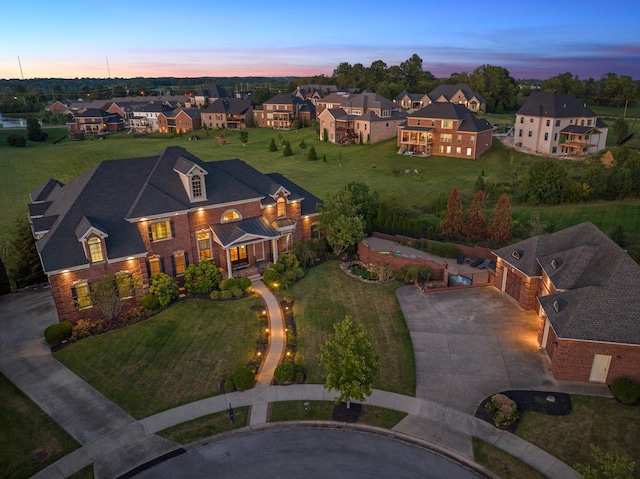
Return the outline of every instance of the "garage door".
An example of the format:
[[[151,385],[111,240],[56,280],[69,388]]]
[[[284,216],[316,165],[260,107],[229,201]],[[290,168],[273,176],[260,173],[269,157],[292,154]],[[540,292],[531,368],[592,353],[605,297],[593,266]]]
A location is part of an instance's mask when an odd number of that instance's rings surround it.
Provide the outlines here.
[[[512,297],[517,301],[520,301],[520,296],[522,288],[523,282],[524,282],[522,278],[513,272],[509,271],[505,269],[505,273],[507,274],[505,286],[505,292]]]

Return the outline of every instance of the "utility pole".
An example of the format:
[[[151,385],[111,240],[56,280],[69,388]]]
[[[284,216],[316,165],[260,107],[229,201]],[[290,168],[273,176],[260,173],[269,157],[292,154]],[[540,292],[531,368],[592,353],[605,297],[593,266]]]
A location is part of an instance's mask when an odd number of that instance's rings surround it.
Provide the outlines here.
[[[627,99],[626,98],[624,111],[623,118],[627,118],[626,117],[627,108],[629,100]]]

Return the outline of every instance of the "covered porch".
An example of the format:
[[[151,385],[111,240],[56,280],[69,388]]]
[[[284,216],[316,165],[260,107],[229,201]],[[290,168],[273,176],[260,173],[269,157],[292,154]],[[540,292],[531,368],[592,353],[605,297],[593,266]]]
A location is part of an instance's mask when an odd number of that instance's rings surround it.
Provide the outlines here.
[[[561,130],[559,144],[561,148],[561,152],[570,156],[577,158],[591,154],[596,153],[599,142],[599,138],[601,133],[596,127],[571,125]]]
[[[422,156],[430,156],[433,140],[432,127],[400,127],[398,130],[398,154]]]

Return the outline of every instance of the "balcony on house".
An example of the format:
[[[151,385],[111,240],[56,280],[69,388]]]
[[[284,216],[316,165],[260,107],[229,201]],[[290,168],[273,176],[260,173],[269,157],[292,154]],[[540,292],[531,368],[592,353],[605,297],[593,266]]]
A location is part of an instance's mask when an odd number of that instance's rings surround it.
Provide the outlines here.
[[[593,127],[587,127],[575,125],[571,125],[561,130],[558,144],[562,152],[574,157],[579,157],[596,152],[599,143],[600,131]]]
[[[398,154],[404,154],[409,156],[413,155],[422,156],[427,156],[431,154],[431,149],[433,141],[433,137],[430,128],[410,129],[412,130],[403,129],[400,133],[400,141]]]

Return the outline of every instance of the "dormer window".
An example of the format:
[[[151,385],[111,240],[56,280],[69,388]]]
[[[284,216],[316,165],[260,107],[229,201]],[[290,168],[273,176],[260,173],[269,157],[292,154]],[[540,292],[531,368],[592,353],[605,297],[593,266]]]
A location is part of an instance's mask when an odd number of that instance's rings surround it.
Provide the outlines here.
[[[221,222],[223,223],[241,220],[242,218],[241,214],[236,210],[228,210],[222,215]]]
[[[104,256],[102,248],[102,243],[99,237],[93,236],[87,242],[88,247],[89,251],[89,256],[92,263],[96,263],[104,261]]]
[[[194,199],[198,199],[202,197],[203,195],[202,181],[202,177],[201,176],[196,174],[191,177],[191,182],[192,198]]]

